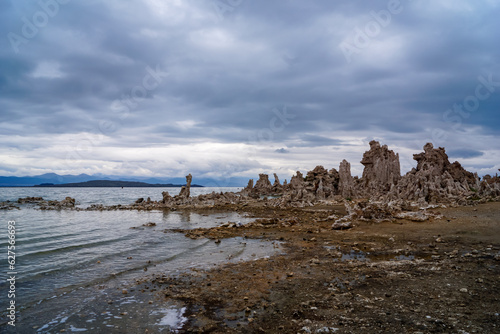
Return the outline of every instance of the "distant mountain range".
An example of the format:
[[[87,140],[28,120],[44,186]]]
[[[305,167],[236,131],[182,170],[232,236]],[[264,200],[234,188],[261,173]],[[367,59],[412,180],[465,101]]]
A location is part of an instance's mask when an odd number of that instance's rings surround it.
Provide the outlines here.
[[[94,175],[81,174],[77,175],[60,175],[53,173],[41,174],[43,175],[18,177],[12,176],[0,176],[0,187],[31,187],[36,185],[47,184],[57,185],[73,183],[80,183],[90,181],[117,181],[140,182],[152,185],[158,184],[165,185],[172,184],[172,186],[183,185],[186,183],[185,177],[165,178],[132,177],[126,176],[111,176],[98,174]],[[230,178],[221,180],[209,178],[198,178],[194,175],[193,180],[193,184],[200,185],[207,187],[239,187],[246,186],[249,178],[236,177],[238,178]]]
[[[57,184],[49,183],[43,183],[39,185],[35,185],[35,187],[123,187],[180,187],[184,185],[180,184],[153,184],[141,182],[131,181],[121,181],[99,180],[93,180],[91,181],[72,183]],[[191,187],[202,187],[202,186],[195,184],[191,184]]]

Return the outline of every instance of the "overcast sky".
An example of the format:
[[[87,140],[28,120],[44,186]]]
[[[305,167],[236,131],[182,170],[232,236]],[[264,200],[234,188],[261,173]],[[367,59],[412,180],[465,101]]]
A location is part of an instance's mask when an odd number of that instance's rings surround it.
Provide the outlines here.
[[[296,170],[307,171],[320,164],[328,168],[337,168],[342,159],[350,160],[354,176],[362,173],[361,157],[371,139],[376,139],[400,154],[403,174],[415,166],[412,154],[421,152],[426,141],[445,147],[452,161],[458,160],[468,169],[481,175],[498,172],[500,165],[500,0],[389,1],[275,0],[154,0],[134,1],[112,0],[44,0],[38,1],[0,0],[0,175],[17,176],[55,172],[61,174],[94,174],[169,177],[191,174],[205,177],[256,176],[259,172],[276,173],[287,180]]]

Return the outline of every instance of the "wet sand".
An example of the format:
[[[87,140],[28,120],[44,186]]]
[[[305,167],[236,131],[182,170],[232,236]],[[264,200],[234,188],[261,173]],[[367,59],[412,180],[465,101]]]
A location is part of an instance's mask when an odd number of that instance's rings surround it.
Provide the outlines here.
[[[214,269],[197,271],[177,277],[148,277],[141,282],[154,288],[157,302],[180,303],[186,307],[185,320],[178,332],[228,333],[367,333],[500,333],[500,202],[469,207],[433,209],[442,214],[444,218],[419,223],[402,220],[380,223],[356,222],[356,228],[336,232],[331,229],[331,221],[319,221],[334,213],[343,214],[343,207],[321,206],[306,209],[276,210],[261,208],[245,208],[259,217],[267,218],[243,227],[228,227],[185,231],[187,236],[192,238],[205,237],[218,241],[224,238],[238,236],[282,241],[286,252],[266,259],[225,265]]]

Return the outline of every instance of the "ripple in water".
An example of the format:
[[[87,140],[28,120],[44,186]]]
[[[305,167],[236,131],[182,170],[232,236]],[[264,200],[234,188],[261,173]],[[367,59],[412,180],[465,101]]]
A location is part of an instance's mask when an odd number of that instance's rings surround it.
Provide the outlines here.
[[[134,278],[153,273],[173,273],[185,271],[194,267],[206,267],[231,261],[271,255],[276,250],[271,243],[237,238],[224,240],[219,245],[207,239],[192,240],[179,233],[163,233],[168,229],[180,228],[184,229],[216,226],[229,221],[246,223],[252,220],[236,213],[221,213],[214,215],[203,215],[187,212],[139,211],[45,211],[23,208],[24,209],[0,212],[0,217],[4,222],[16,220],[16,269],[18,273],[16,283],[16,302],[18,312],[19,324],[31,330],[33,324],[47,326],[51,331],[55,328],[70,330],[97,328],[96,322],[81,323],[73,322],[73,328],[69,327],[69,320],[83,308],[107,298],[99,287],[110,287],[133,282]],[[172,313],[152,315],[156,323],[171,327]],[[9,301],[6,294],[0,294],[1,316],[6,319],[5,307]],[[4,273],[8,271],[6,260],[0,263],[0,271]],[[6,250],[7,238],[0,239],[0,247]],[[3,280],[0,284],[0,291],[6,291],[6,284]],[[153,227],[142,226],[152,221],[157,225]],[[149,192],[160,190],[155,188],[148,188]],[[39,196],[39,194],[30,193],[25,196]],[[48,199],[63,199],[64,195]],[[136,188],[133,197],[139,192]],[[125,318],[120,321],[131,321]]]

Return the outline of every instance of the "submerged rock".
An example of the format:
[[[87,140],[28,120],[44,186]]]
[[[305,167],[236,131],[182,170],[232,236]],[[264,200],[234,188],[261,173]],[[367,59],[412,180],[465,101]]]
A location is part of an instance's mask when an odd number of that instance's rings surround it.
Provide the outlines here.
[[[21,204],[30,203],[38,203],[44,201],[43,197],[27,197],[23,198],[18,198],[17,203]]]

